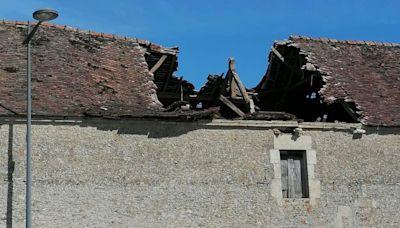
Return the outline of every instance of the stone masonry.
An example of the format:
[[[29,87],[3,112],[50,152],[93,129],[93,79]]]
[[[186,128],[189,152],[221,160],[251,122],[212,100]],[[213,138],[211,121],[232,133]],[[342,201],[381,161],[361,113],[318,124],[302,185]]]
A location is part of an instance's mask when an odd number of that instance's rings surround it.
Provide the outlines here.
[[[84,124],[62,122],[49,124],[36,122],[33,128],[33,227],[399,227],[400,183],[399,155],[400,141],[399,129],[369,132],[360,138],[354,138],[351,128],[346,129],[324,128],[322,124],[312,128],[304,129],[303,135],[310,138],[316,159],[314,170],[315,179],[320,181],[320,196],[313,202],[309,199],[282,199],[279,203],[271,192],[271,185],[274,178],[274,168],[270,160],[270,150],[274,149],[274,123],[268,122],[254,126],[242,126],[233,120],[210,125],[206,123],[186,123],[135,121],[131,120]],[[0,129],[0,228],[11,222],[14,227],[24,227],[25,167],[25,124],[3,124]]]

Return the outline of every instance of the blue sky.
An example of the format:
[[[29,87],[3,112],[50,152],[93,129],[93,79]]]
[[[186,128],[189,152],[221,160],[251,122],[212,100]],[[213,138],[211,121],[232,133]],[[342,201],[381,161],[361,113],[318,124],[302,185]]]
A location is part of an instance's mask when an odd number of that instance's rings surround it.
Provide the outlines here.
[[[141,1],[135,0],[82,0],[78,1],[74,0],[1,0],[0,18],[10,20],[30,20],[33,10],[49,7],[59,10],[60,16],[54,23],[72,26],[84,29],[145,39],[166,46],[176,46],[180,47],[178,75],[194,83],[197,89],[204,84],[209,73],[219,74],[227,71],[227,61],[229,57],[235,57],[237,64],[237,70],[242,80],[248,88],[254,87],[265,73],[267,66],[267,55],[274,40],[284,39],[291,35],[304,35],[318,37],[329,37],[338,39],[371,40],[390,42],[400,42],[400,1],[396,0],[301,0],[249,0],[245,1],[237,0],[226,1],[154,0]]]

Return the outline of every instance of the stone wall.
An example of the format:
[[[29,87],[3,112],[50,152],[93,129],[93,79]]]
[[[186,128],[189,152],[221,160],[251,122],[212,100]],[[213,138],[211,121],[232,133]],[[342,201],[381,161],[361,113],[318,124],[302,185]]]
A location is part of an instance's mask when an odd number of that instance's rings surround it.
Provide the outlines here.
[[[277,200],[272,193],[271,182],[274,177],[274,170],[270,160],[270,151],[274,146],[274,131],[269,127],[208,126],[194,123],[136,122],[116,123],[106,125],[88,126],[37,124],[33,126],[33,227],[308,227],[399,227],[400,191],[400,135],[398,130],[383,134],[371,133],[356,139],[349,130],[304,129],[303,136],[311,136],[312,148],[316,152],[315,179],[320,181],[320,196],[314,203],[307,199],[287,199]],[[2,124],[0,131],[0,228],[12,221],[14,227],[24,227],[25,169],[25,125],[11,125],[13,130],[6,124]],[[15,169],[10,180],[8,174],[12,169],[10,159],[15,162]]]

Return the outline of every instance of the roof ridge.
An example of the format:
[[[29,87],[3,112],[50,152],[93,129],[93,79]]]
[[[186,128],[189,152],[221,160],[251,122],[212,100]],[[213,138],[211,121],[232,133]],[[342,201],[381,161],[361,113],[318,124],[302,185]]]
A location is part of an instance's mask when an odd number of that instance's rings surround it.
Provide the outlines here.
[[[348,44],[357,45],[364,45],[375,46],[400,47],[400,43],[382,42],[374,41],[354,40],[340,40],[329,38],[315,37],[301,36],[295,35],[291,35],[290,37],[289,35],[289,40],[293,41],[296,39],[301,39],[306,40],[323,42],[330,43]]]
[[[42,22],[42,26],[45,26],[49,28],[54,28],[61,29],[66,31],[79,33],[82,34],[87,34],[92,36],[95,37],[105,38],[117,40],[131,41],[149,47],[150,49],[154,49],[171,54],[177,54],[180,50],[176,47],[170,47],[170,48],[159,45],[151,42],[147,40],[135,38],[134,37],[122,36],[108,33],[104,33],[92,31],[91,30],[81,29],[75,27],[64,25],[60,25],[46,22]],[[28,23],[27,21],[7,20],[2,20],[1,19],[0,24],[7,25],[27,25]],[[36,22],[32,22],[34,23],[30,23],[33,25],[37,24]]]

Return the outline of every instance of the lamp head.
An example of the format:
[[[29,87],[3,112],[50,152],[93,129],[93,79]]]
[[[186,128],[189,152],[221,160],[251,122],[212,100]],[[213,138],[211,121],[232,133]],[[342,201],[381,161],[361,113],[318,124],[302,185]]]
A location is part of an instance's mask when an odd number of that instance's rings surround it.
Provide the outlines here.
[[[58,12],[56,10],[50,9],[39,9],[33,13],[33,18],[41,22],[49,21],[54,19],[58,17]]]

